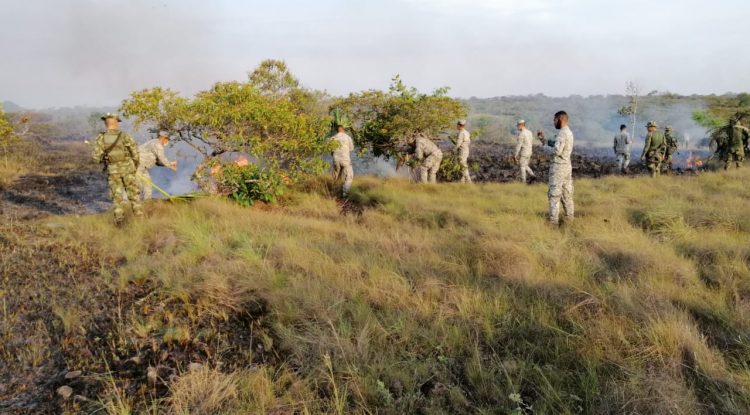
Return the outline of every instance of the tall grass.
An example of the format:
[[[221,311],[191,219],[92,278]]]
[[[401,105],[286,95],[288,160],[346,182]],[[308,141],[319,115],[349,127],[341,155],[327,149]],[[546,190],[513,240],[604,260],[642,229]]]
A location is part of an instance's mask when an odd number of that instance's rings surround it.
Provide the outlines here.
[[[244,209],[224,200],[206,199],[187,205],[149,204],[147,219],[122,230],[107,225],[105,216],[49,219],[71,223],[63,237],[82,242],[119,261],[113,277],[124,289],[132,281],[158,280],[163,294],[179,301],[195,297],[201,312],[220,316],[251,298],[267,300],[274,334],[264,345],[277,351],[282,360],[233,373],[203,372],[186,374],[174,383],[171,404],[175,413],[220,411],[228,407],[260,412],[397,413],[511,413],[624,413],[748,413],[750,409],[750,248],[750,171],[704,174],[698,177],[620,178],[576,181],[578,220],[560,229],[546,225],[546,187],[506,184],[416,186],[400,180],[358,179],[350,197],[365,208],[361,215],[344,215],[321,183],[291,195],[280,205]],[[152,323],[138,319],[134,333],[149,332]],[[249,384],[259,392],[245,394]]]

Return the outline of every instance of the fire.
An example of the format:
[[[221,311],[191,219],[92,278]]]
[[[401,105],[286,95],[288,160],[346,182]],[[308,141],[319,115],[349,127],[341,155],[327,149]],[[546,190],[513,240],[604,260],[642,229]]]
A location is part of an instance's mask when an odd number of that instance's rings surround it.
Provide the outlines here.
[[[248,165],[249,163],[248,159],[244,156],[240,156],[235,162],[237,166],[243,167]]]
[[[691,153],[689,157],[686,160],[686,169],[689,170],[698,169],[702,168],[704,164],[703,162],[700,158],[694,157],[692,153]]]

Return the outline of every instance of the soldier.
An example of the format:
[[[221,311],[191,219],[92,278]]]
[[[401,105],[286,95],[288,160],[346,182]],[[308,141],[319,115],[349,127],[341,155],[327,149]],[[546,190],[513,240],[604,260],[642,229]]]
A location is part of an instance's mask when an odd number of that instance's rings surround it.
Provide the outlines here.
[[[646,127],[648,132],[644,148],[640,160],[648,162],[647,166],[651,173],[652,178],[659,176],[662,162],[663,161],[666,149],[666,144],[663,134],[657,131],[658,125],[653,121],[648,122]]]
[[[152,198],[153,188],[150,182],[151,180],[149,170],[155,166],[159,166],[168,167],[174,171],[177,170],[177,161],[169,161],[165,155],[164,148],[170,141],[169,133],[165,131],[160,131],[157,139],[150,140],[138,147],[140,158],[139,166],[136,172],[141,193],[144,201]]]
[[[94,160],[104,165],[104,169],[108,174],[108,181],[110,192],[114,207],[114,216],[115,224],[119,226],[123,223],[124,217],[123,205],[126,203],[124,199],[125,192],[135,217],[142,217],[143,213],[138,194],[138,186],[135,173],[140,161],[137,147],[132,137],[126,133],[120,131],[119,125],[120,119],[117,114],[108,113],[101,118],[105,122],[106,130],[97,137],[93,153]]]
[[[420,134],[415,138],[415,158],[422,162],[420,168],[420,182],[425,183],[425,182],[436,183],[436,176],[440,166],[443,156],[442,152],[434,142]]]
[[[523,183],[526,183],[526,177],[527,173],[530,175],[533,181],[536,177],[535,173],[529,168],[529,162],[532,154],[533,136],[531,132],[526,127],[525,120],[518,120],[517,125],[519,133],[517,137],[517,144],[515,150],[514,161],[520,165],[520,178]]]
[[[466,120],[459,120],[457,124],[457,128],[459,132],[455,147],[455,151],[459,153],[461,167],[463,172],[461,180],[462,183],[471,183],[472,181],[469,171],[468,160],[470,149],[471,134],[466,129]]]
[[[568,125],[568,114],[564,111],[558,111],[554,117],[554,125],[559,132],[555,140],[549,140],[545,143],[553,149],[553,157],[549,175],[549,188],[548,192],[549,206],[549,222],[553,225],[559,225],[560,204],[562,203],[565,213],[565,222],[571,222],[574,217],[574,203],[573,199],[574,189],[572,175],[571,155],[574,143],[574,136]],[[540,130],[537,135],[544,144],[544,133]]]
[[[745,152],[744,149],[748,142],[749,130],[741,124],[741,122],[738,118],[730,130],[730,136],[724,154],[724,160],[725,164],[724,169],[728,169],[732,161],[734,161],[738,169],[744,161]]]
[[[335,142],[336,148],[332,151],[333,161],[333,174],[334,180],[344,180],[342,191],[343,197],[347,196],[351,187],[354,177],[351,159],[351,153],[354,149],[354,144],[352,138],[346,133],[343,125],[336,124],[337,134],[332,137],[331,141]]]
[[[626,174],[629,172],[628,168],[630,161],[632,140],[627,130],[627,126],[623,124],[620,127],[620,134],[615,135],[613,149],[617,158],[619,170],[622,174]]]
[[[673,165],[672,160],[673,156],[677,151],[678,145],[676,137],[674,136],[672,126],[666,126],[664,134],[665,144],[665,153],[664,160],[661,167],[664,167],[667,173],[671,172]]]

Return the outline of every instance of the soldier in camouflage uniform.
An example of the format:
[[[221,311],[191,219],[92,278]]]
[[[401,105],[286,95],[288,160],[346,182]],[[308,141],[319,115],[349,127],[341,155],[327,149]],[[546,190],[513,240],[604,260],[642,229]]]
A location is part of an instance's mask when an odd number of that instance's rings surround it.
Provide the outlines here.
[[[455,150],[459,153],[461,168],[462,166],[462,174],[461,183],[471,183],[472,181],[469,170],[468,160],[470,149],[471,134],[466,129],[466,120],[459,120],[457,124],[457,128],[459,132],[455,147]]]
[[[336,125],[337,133],[330,140],[336,144],[332,154],[333,158],[333,163],[332,167],[334,180],[343,180],[342,195],[346,198],[352,185],[354,175],[351,158],[351,154],[354,149],[353,139],[346,133],[344,125]]]
[[[750,131],[741,124],[740,120],[736,120],[730,131],[729,139],[725,147],[724,157],[723,160],[725,164],[724,169],[728,169],[732,161],[734,161],[738,169],[744,161],[745,153],[745,148],[748,143],[748,138],[750,135]]]
[[[549,222],[553,225],[559,225],[560,206],[561,202],[565,213],[566,222],[572,221],[574,217],[574,203],[573,199],[574,189],[572,175],[572,169],[571,156],[574,143],[574,136],[568,125],[568,116],[566,112],[560,111],[555,114],[554,121],[555,128],[559,130],[555,140],[549,140],[545,143],[553,149],[552,162],[549,173],[549,188],[548,192],[549,208]],[[540,130],[537,134],[544,144],[544,133]]]
[[[613,149],[618,161],[618,168],[622,174],[627,174],[631,156],[631,148],[632,140],[627,130],[627,126],[623,124],[620,127],[620,132],[614,136]]]
[[[517,137],[517,141],[513,158],[515,162],[519,164],[520,170],[520,178],[523,183],[526,183],[527,175],[530,175],[533,182],[535,180],[536,176],[532,169],[528,166],[532,155],[533,147],[533,137],[532,132],[527,129],[525,120],[519,120],[517,123],[517,128],[519,133]]]
[[[440,166],[443,156],[442,152],[434,142],[422,135],[418,135],[415,140],[415,158],[422,162],[420,168],[420,182],[436,183],[436,176]]]
[[[662,169],[668,173],[672,171],[673,165],[673,160],[672,162],[673,155],[677,152],[678,144],[677,139],[674,135],[672,126],[666,126],[664,134],[665,144],[665,154],[664,159],[662,163]]]
[[[166,157],[164,149],[170,140],[169,133],[165,131],[160,131],[157,139],[149,140],[138,148],[140,158],[140,162],[136,173],[137,175],[140,191],[143,196],[143,200],[148,200],[152,198],[153,188],[150,175],[149,170],[155,166],[159,166],[168,167],[176,172],[177,165],[176,161],[171,161]]]
[[[126,202],[123,196],[126,194],[135,216],[140,217],[144,215],[139,198],[137,181],[135,173],[139,163],[139,153],[135,142],[131,136],[119,130],[120,119],[117,114],[108,113],[101,118],[105,123],[107,130],[97,137],[93,153],[94,160],[104,165],[104,168],[108,175],[108,181],[110,192],[114,207],[114,217],[116,225],[121,225],[124,219],[124,206]]]
[[[658,127],[655,121],[650,121],[647,125],[648,132],[643,152],[641,156],[641,161],[647,161],[647,165],[652,177],[654,178],[659,176],[662,162],[666,151],[666,144],[663,134],[657,131],[656,131]]]

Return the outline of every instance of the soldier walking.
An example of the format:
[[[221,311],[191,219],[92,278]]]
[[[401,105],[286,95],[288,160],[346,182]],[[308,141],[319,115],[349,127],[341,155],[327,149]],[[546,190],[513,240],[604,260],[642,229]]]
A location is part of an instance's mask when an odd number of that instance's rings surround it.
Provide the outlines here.
[[[678,144],[676,137],[674,135],[672,126],[666,126],[664,134],[665,144],[665,153],[664,160],[662,166],[667,173],[671,172],[673,168],[673,155],[677,152]]]
[[[565,212],[565,222],[571,222],[574,217],[574,203],[573,199],[574,189],[572,175],[571,155],[574,143],[574,136],[568,125],[569,117],[565,111],[558,111],[554,117],[555,128],[559,131],[555,140],[549,140],[545,143],[553,149],[553,156],[549,174],[549,188],[548,192],[549,208],[549,222],[553,225],[559,225],[560,207],[561,203]],[[544,144],[544,132],[538,131],[538,136]]]
[[[657,131],[658,125],[653,120],[647,123],[647,129],[648,133],[642,154],[640,158],[641,161],[647,161],[647,165],[653,179],[654,178],[660,175],[661,164],[664,158],[666,150],[666,145],[664,135]]]
[[[623,174],[627,174],[629,172],[628,168],[630,161],[632,140],[627,130],[627,126],[623,124],[620,127],[620,134],[615,135],[613,148],[617,159],[619,171]]]
[[[170,142],[170,137],[168,131],[160,131],[158,138],[150,140],[139,147],[140,162],[137,171],[137,176],[140,190],[144,201],[152,198],[153,188],[149,170],[155,166],[168,167],[174,171],[177,171],[177,162],[168,160],[165,154],[165,146]]]
[[[106,130],[97,137],[93,153],[94,160],[102,164],[108,175],[108,183],[114,207],[114,216],[115,224],[119,226],[124,222],[124,205],[129,202],[135,217],[143,217],[143,212],[139,198],[137,181],[135,173],[140,161],[138,150],[135,142],[131,136],[121,131],[119,124],[121,120],[117,114],[108,113],[101,118],[105,122]],[[127,203],[124,197],[127,193]]]
[[[458,152],[462,169],[462,174],[461,183],[471,183],[472,181],[469,170],[468,160],[470,149],[471,134],[466,129],[466,120],[459,120],[457,124],[458,134],[458,138],[456,142],[455,151]]]
[[[741,167],[745,157],[745,150],[744,150],[748,143],[748,138],[750,135],[750,130],[742,125],[739,118],[729,130],[730,134],[723,160],[725,164],[724,169],[727,170],[732,162],[734,162],[737,168]]]
[[[352,185],[354,174],[351,159],[351,153],[354,149],[354,144],[352,138],[346,133],[343,125],[336,124],[337,134],[330,139],[335,143],[336,148],[332,152],[333,160],[333,174],[334,180],[343,180],[343,185],[342,192],[343,198],[347,196]]]
[[[533,135],[526,127],[525,120],[518,120],[517,125],[519,133],[517,137],[517,142],[514,157],[514,161],[519,164],[520,170],[520,178],[523,183],[526,183],[527,174],[531,176],[532,180],[536,178],[536,176],[532,169],[530,169],[529,164],[533,149]]]

